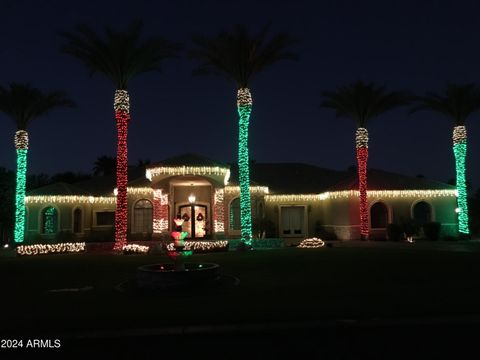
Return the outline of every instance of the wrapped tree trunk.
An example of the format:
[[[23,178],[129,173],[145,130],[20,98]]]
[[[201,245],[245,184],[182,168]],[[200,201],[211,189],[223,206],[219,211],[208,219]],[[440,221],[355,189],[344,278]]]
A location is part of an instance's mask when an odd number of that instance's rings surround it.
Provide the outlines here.
[[[249,164],[248,136],[249,122],[252,106],[252,99],[250,91],[248,88],[239,88],[237,95],[237,107],[239,115],[239,132],[238,155],[238,163],[240,194],[240,206],[241,228],[241,241],[250,246],[252,242],[252,227],[251,210],[250,187]]]
[[[127,194],[128,172],[128,149],[127,145],[128,125],[130,119],[129,108],[129,96],[127,90],[116,90],[114,102],[115,117],[117,129],[117,157],[116,180],[117,193],[115,219],[115,240],[114,251],[122,251],[123,246],[127,245],[127,225],[128,213]]]
[[[459,211],[458,215],[459,225],[459,232],[462,234],[469,234],[469,222],[468,211],[467,192],[465,174],[466,171],[465,166],[467,146],[467,134],[465,126],[455,126],[453,132],[453,148],[456,165],[456,185],[458,193],[458,197],[457,199]]]
[[[360,203],[360,234],[362,240],[368,239],[369,231],[369,220],[367,196],[367,172],[368,150],[368,132],[366,128],[359,127],[356,132],[356,153],[358,172]]]
[[[23,242],[25,234],[25,206],[24,202],[26,189],[26,178],[27,162],[28,142],[29,144],[28,132],[24,130],[18,130],[15,135],[15,144],[17,156],[16,188],[15,201],[15,220],[14,241],[17,243]]]

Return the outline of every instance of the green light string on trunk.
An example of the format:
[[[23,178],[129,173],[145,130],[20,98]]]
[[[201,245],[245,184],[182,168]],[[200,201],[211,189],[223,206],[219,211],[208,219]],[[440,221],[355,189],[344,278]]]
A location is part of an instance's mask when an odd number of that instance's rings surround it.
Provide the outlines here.
[[[16,191],[15,198],[15,222],[14,239],[15,243],[20,243],[24,241],[25,231],[25,206],[24,202],[26,189],[27,154],[28,152],[28,132],[23,130],[18,130],[15,135],[15,144],[17,155]]]
[[[468,213],[467,192],[465,174],[466,171],[465,166],[467,147],[467,134],[465,126],[455,126],[453,133],[453,149],[455,158],[456,174],[456,185],[458,193],[458,197],[457,201],[459,210],[458,216],[459,226],[459,232],[462,234],[469,234],[469,218]]]
[[[239,132],[238,155],[239,178],[240,192],[240,209],[241,231],[241,240],[247,245],[252,245],[252,229],[251,210],[250,187],[249,164],[248,135],[249,121],[252,108],[252,101],[251,94],[248,88],[239,88],[237,95],[237,105],[239,116]]]

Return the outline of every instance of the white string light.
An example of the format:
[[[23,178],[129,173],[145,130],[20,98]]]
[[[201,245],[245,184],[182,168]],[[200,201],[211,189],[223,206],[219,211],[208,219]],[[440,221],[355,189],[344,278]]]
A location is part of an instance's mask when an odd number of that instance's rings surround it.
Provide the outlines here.
[[[368,130],[365,128],[359,127],[361,128],[357,128],[356,133],[356,147],[368,147],[368,141],[369,139],[368,134]]]
[[[453,143],[456,144],[464,142],[466,142],[467,138],[467,134],[466,127],[464,126],[455,126],[454,129],[452,139],[453,137]]]
[[[76,253],[85,251],[85,242],[79,243],[71,243],[49,244],[21,245],[16,248],[17,254],[21,256],[30,255],[50,254],[55,253]]]
[[[24,150],[28,149],[29,142],[28,133],[27,131],[23,130],[18,130],[15,134],[15,141],[14,139],[15,144],[15,148],[18,150]]]
[[[324,241],[315,237],[313,238],[305,239],[296,247],[301,248],[320,248],[324,246],[325,245]]]
[[[250,186],[250,191],[251,195],[253,193],[268,194],[269,192],[269,188],[266,186]],[[240,187],[238,186],[225,186],[225,193],[228,194],[236,194],[240,193]]]
[[[456,189],[444,189],[440,190],[368,190],[367,192],[368,196],[384,198],[396,198],[419,197],[456,197],[458,193]],[[331,199],[354,197],[359,197],[359,190],[343,190],[345,191],[328,192],[317,194],[305,194],[283,195],[265,195],[265,201],[274,202],[310,201],[321,201]]]
[[[149,246],[145,246],[136,244],[131,244],[123,246],[122,251],[125,253],[135,253],[144,254],[148,253],[149,249],[150,249]]]
[[[112,196],[113,197],[96,197],[92,196],[70,195],[39,195],[35,196],[25,196],[25,203],[35,204],[38,203],[89,203],[112,204],[116,204],[116,198]]]
[[[115,112],[120,111],[124,111],[128,113],[129,111],[130,106],[129,101],[129,95],[127,91],[125,90],[117,90],[115,91],[114,102],[114,108]]]

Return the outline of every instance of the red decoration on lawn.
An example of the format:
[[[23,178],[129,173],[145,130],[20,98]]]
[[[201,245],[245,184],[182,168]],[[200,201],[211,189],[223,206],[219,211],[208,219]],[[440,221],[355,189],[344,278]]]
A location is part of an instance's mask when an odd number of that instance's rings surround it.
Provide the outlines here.
[[[368,151],[368,147],[356,147],[356,153],[358,168],[359,189],[360,197],[360,235],[363,237],[368,237],[369,232],[369,228],[367,194],[367,169]]]

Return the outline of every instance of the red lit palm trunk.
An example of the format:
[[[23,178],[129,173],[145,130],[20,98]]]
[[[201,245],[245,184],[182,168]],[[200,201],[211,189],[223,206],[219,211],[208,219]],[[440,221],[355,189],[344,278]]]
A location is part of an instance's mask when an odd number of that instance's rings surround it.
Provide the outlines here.
[[[369,234],[369,220],[368,213],[367,190],[367,172],[368,150],[368,131],[364,128],[358,128],[356,134],[356,152],[358,171],[359,190],[360,200],[360,231],[361,239],[367,239]]]
[[[114,103],[115,117],[117,129],[117,157],[116,180],[117,193],[115,219],[115,240],[114,251],[120,251],[127,243],[127,221],[128,217],[127,194],[128,170],[128,149],[127,145],[128,125],[130,119],[129,108],[129,96],[127,90],[116,90]]]

